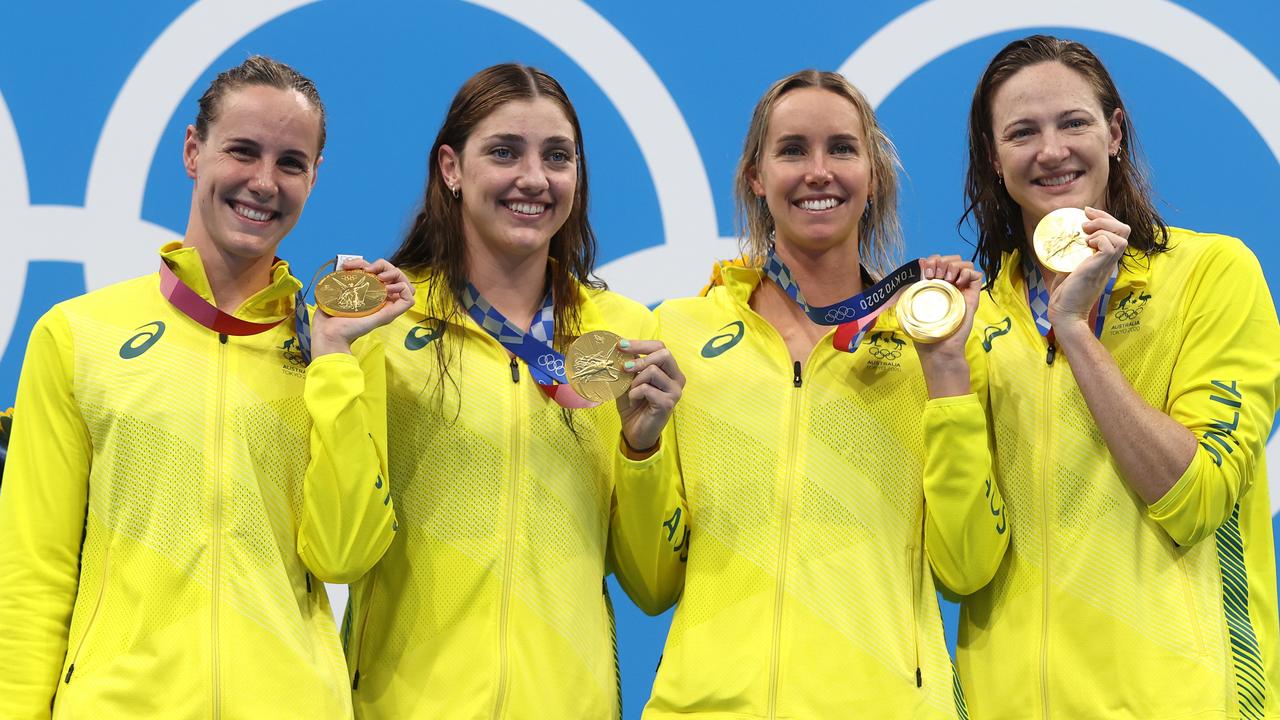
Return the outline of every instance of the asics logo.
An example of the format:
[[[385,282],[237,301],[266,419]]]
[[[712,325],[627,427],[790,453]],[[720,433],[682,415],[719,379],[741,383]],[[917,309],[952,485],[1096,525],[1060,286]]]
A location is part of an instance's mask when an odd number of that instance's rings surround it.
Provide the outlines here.
[[[983,338],[982,345],[985,352],[990,352],[995,339],[1010,332],[1011,326],[1011,321],[1008,316],[999,323],[985,327],[983,331]]]
[[[126,340],[119,350],[119,356],[123,359],[127,360],[135,358],[141,355],[151,348],[162,336],[165,330],[165,324],[160,321],[153,321],[136,329],[143,330]]]
[[[439,320],[429,319],[422,322],[434,322],[434,326],[416,325],[408,331],[404,340],[404,345],[407,350],[414,351],[421,349],[442,336],[444,328],[444,322]]]
[[[745,329],[743,321],[734,321],[720,328],[721,331],[732,329],[732,331],[719,334],[711,338],[704,346],[701,351],[702,357],[710,359],[721,355],[738,344],[744,335]]]

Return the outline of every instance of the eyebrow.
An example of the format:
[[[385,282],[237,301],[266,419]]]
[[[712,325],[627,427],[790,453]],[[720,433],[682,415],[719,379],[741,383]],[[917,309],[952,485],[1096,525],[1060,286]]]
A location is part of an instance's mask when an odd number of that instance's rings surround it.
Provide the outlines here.
[[[485,140],[490,142],[495,141],[505,142],[515,144],[526,144],[527,140],[521,135],[513,133],[501,133],[488,136]],[[559,144],[563,144],[571,146],[575,144],[573,140],[567,137],[558,135],[547,138],[543,143],[543,146]]]
[[[1078,107],[1063,111],[1057,115],[1056,119],[1061,120],[1077,113],[1083,113],[1091,117],[1095,116],[1086,108],[1082,107]],[[1009,122],[1001,128],[1001,133],[1007,132],[1010,129],[1021,124],[1029,123],[1034,124],[1037,120],[1027,117],[1021,117]]]
[[[856,135],[845,133],[838,133],[827,138],[828,141],[836,140],[841,141],[850,142],[856,145],[861,143],[860,138]],[[778,144],[788,142],[808,142],[808,137],[798,134],[790,134],[779,137],[775,143]]]
[[[257,150],[261,150],[262,144],[253,139],[245,137],[231,137],[226,140],[226,144],[233,144],[248,145]],[[290,148],[283,151],[281,155],[291,156],[300,158],[309,163],[310,159],[310,155],[301,149]]]

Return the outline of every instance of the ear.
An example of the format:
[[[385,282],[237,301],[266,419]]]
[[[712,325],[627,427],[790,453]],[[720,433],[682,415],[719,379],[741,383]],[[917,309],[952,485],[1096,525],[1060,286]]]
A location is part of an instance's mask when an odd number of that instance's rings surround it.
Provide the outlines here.
[[[323,154],[316,160],[311,177],[309,191],[314,188],[315,183],[318,177],[318,171],[324,159]]]
[[[183,164],[187,174],[192,179],[196,179],[196,166],[199,153],[203,143],[197,136],[195,125],[188,125],[186,131],[183,147]]]
[[[760,198],[765,198],[765,189],[759,175],[758,165],[753,164],[746,170],[746,178],[749,185],[755,195]]]
[[[1116,108],[1113,112],[1109,124],[1109,129],[1110,141],[1108,147],[1108,155],[1115,155],[1120,149],[1123,139],[1123,112],[1120,108]]]
[[[449,188],[457,187],[460,183],[461,165],[460,157],[451,146],[446,144],[441,146],[438,152],[437,162],[443,179]]]

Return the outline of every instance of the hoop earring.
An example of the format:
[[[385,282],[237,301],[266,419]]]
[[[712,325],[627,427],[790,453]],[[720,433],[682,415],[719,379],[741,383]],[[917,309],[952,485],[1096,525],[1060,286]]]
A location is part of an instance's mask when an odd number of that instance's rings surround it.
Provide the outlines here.
[[[450,190],[454,199],[460,199],[460,188],[456,186],[450,186]]]

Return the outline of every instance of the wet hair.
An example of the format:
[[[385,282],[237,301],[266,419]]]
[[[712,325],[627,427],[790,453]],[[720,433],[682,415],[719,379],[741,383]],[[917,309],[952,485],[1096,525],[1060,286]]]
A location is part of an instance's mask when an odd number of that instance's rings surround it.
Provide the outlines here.
[[[958,224],[961,229],[971,216],[978,232],[974,257],[986,276],[988,288],[994,282],[1000,269],[1003,255],[1027,244],[1021,210],[1002,183],[995,168],[996,154],[992,115],[992,104],[996,94],[1006,81],[1022,69],[1043,63],[1056,62],[1078,73],[1092,88],[1108,123],[1117,108],[1121,111],[1122,142],[1119,153],[1109,159],[1106,211],[1131,227],[1130,247],[1148,254],[1165,251],[1168,246],[1167,226],[1154,207],[1148,175],[1139,153],[1136,133],[1114,82],[1100,60],[1081,43],[1045,35],[1033,35],[1008,43],[991,61],[978,82],[971,104],[968,125],[969,158],[965,181],[965,210]]]
[[[222,102],[229,93],[250,86],[265,86],[285,90],[293,90],[301,94],[316,111],[319,117],[319,142],[317,157],[323,152],[326,138],[326,115],[325,108],[313,81],[299,73],[290,66],[261,55],[253,55],[239,65],[219,73],[199,99],[195,124],[196,136],[202,141],[207,140],[209,126],[218,120]]]
[[[588,179],[580,121],[564,89],[553,77],[533,67],[510,63],[491,66],[473,75],[458,89],[431,149],[428,161],[428,175],[421,206],[399,247],[389,260],[395,265],[423,273],[430,306],[449,308],[448,314],[459,313],[468,279],[466,243],[462,221],[462,200],[454,198],[443,177],[438,160],[442,146],[449,145],[460,157],[475,128],[494,111],[508,102],[547,98],[560,108],[573,128],[577,167],[577,181],[569,215],[550,240],[548,275],[555,303],[555,346],[563,348],[567,338],[577,337],[580,325],[578,303],[561,301],[576,298],[575,283],[603,289],[604,283],[592,277],[598,241],[588,219]]]
[[[866,140],[873,192],[859,222],[859,257],[863,265],[877,275],[887,273],[904,245],[897,213],[897,169],[900,163],[894,146],[877,121],[870,104],[858,89],[839,73],[806,69],[784,77],[771,85],[756,104],[748,130],[735,178],[735,196],[740,244],[750,264],[760,265],[771,246],[775,222],[764,198],[757,196],[750,185],[750,174],[758,169],[773,110],[781,98],[791,91],[804,88],[820,88],[833,93],[850,102],[858,113]]]

